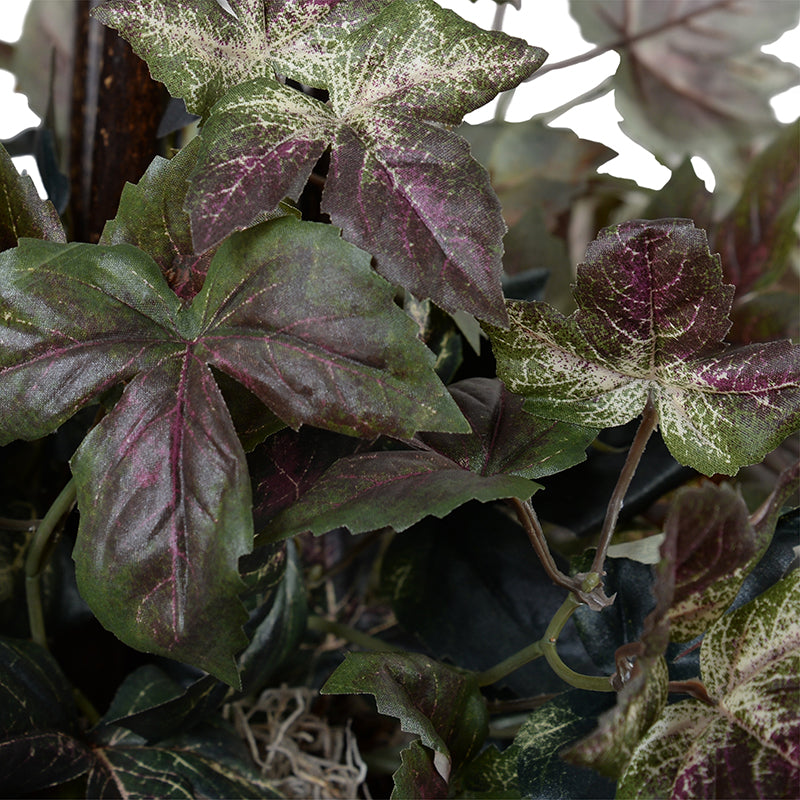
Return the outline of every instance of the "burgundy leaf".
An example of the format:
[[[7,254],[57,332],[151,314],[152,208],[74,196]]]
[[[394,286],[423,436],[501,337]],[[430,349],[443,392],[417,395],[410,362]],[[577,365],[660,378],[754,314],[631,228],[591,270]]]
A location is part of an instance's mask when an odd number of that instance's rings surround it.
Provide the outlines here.
[[[252,548],[252,518],[250,514],[250,488],[243,451],[210,370],[188,351],[182,358],[173,358],[132,381],[113,411],[89,434],[70,463],[76,478],[81,519],[74,554],[79,589],[101,622],[134,647],[191,662],[235,685],[238,679],[232,655],[248,643],[241,627],[247,617],[236,596],[242,589],[237,560]]]

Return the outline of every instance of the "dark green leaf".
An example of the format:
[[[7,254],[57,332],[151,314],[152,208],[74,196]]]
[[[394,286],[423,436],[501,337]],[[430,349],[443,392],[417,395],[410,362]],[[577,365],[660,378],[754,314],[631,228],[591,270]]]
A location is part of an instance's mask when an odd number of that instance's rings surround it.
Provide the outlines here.
[[[513,743],[501,752],[493,745],[489,746],[461,772],[457,782],[458,790],[455,796],[472,800],[520,800],[521,795],[518,788],[517,765],[520,749],[517,744]]]
[[[0,251],[15,247],[21,238],[26,237],[49,240],[55,242],[66,242],[66,237],[57,212],[49,200],[41,200],[31,178],[19,174],[5,148],[0,143]]]
[[[376,700],[378,711],[399,718],[403,730],[418,735],[422,744],[435,751],[433,761],[436,771],[446,783],[452,771],[471,759],[480,749],[488,732],[488,713],[474,676],[419,654],[409,654],[350,652],[320,691],[324,694],[372,694]]]
[[[401,767],[392,775],[394,786],[391,796],[392,800],[425,800],[448,797],[448,782],[440,775],[435,766],[431,753],[419,741],[415,741],[401,751]]]
[[[598,716],[613,703],[613,697],[606,693],[593,693],[573,689],[562,694],[545,704],[530,715],[515,738],[514,746],[518,748],[518,777],[520,793],[524,797],[545,800],[567,800],[611,798],[614,794],[614,784],[593,771],[568,764],[559,757],[562,750],[595,728]]]
[[[451,385],[450,392],[472,428],[472,435],[423,433],[410,443],[418,449],[381,451],[351,456],[338,460],[300,500],[277,516],[268,527],[268,536],[281,539],[308,529],[319,535],[342,525],[357,533],[389,526],[401,531],[428,515],[443,517],[458,506],[473,499],[485,501],[509,497],[528,498],[538,487],[529,479],[566,469],[584,458],[586,449],[597,431],[555,423],[522,412],[522,400],[510,394],[495,380],[477,378]]]
[[[587,250],[586,262],[580,266],[574,295],[580,309],[567,319],[546,303],[508,302],[513,327],[507,331],[487,326],[498,361],[498,374],[511,390],[525,395],[530,412],[600,428],[623,424],[639,415],[650,397],[657,408],[661,433],[674,458],[709,475],[719,472],[733,475],[741,465],[757,462],[800,424],[800,349],[785,341],[732,349],[721,343],[730,325],[728,317],[734,287],[722,284],[719,260],[710,254],[704,233],[685,220],[638,221],[604,229]]]
[[[547,577],[526,536],[511,514],[495,507],[476,503],[465,505],[442,520],[428,519],[393,539],[385,555],[381,583],[403,628],[416,636],[437,657],[477,671],[485,670],[540,638],[565,596]],[[521,697],[566,689],[542,658],[507,676],[500,683]],[[589,672],[594,668],[572,626],[567,627],[559,640],[559,652],[572,667]]]

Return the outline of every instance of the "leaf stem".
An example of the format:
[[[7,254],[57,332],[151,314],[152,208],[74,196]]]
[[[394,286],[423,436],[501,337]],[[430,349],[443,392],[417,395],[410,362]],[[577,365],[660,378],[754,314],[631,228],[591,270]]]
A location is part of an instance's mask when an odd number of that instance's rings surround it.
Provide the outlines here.
[[[570,685],[592,691],[614,691],[609,677],[584,675],[573,670],[562,661],[556,650],[556,643],[563,628],[574,612],[584,602],[573,594],[569,594],[551,620],[542,638],[521,650],[494,666],[476,675],[477,684],[482,687],[496,682],[543,655],[557,675]]]
[[[658,425],[658,413],[651,395],[649,395],[643,411],[639,427],[629,450],[628,455],[619,476],[608,505],[596,552],[590,572],[602,575],[607,550],[616,527],[619,515],[624,503],[624,499],[650,437]]]
[[[584,603],[570,593],[552,618],[544,635],[540,641],[544,656],[555,673],[571,686],[585,690],[606,692],[615,691],[608,676],[591,676],[579,673],[573,670],[563,662],[557,652],[556,644],[561,631],[576,609]]]
[[[405,649],[388,643],[360,631],[350,626],[318,615],[313,614],[308,617],[307,627],[311,630],[322,633],[328,633],[369,650],[380,652],[391,652],[406,653]]]
[[[40,586],[40,577],[57,537],[54,536],[62,519],[70,512],[76,497],[76,483],[72,477],[54,501],[37,527],[31,541],[25,561],[26,593],[30,628],[33,641],[47,648]]]
[[[624,36],[610,43],[598,46],[586,52],[570,58],[541,67],[524,81],[528,82],[552,71],[586,62],[612,50],[617,50],[627,47],[639,41],[659,34],[671,28],[681,26],[697,17],[731,4],[731,0],[717,0],[702,7],[693,9],[680,16],[668,20],[629,36]]]

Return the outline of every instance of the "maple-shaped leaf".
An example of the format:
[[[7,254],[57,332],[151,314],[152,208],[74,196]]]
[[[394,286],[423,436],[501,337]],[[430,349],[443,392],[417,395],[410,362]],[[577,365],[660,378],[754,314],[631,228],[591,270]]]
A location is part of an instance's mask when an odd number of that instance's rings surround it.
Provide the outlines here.
[[[20,175],[6,149],[0,143],[0,251],[14,247],[20,238],[27,237],[44,239],[56,242],[66,242],[66,237],[58,214],[50,200],[41,200],[30,176]]]
[[[421,744],[434,751],[432,759],[427,756],[446,785],[452,772],[479,752],[488,732],[488,712],[474,674],[462,671],[417,653],[350,652],[320,690],[324,694],[369,694],[374,695],[378,711],[399,718],[403,730],[419,736]]]
[[[800,601],[800,571],[794,569],[786,578],[740,609],[719,619],[706,634],[700,652],[701,676],[708,695],[708,703],[694,698],[667,706],[633,753],[631,761],[618,786],[618,796],[636,798],[698,797],[793,797],[800,782],[800,761],[797,744],[800,733],[797,712],[797,698],[800,687],[800,629],[797,612]]]
[[[601,3],[570,2],[570,11],[588,42],[615,46],[621,60],[613,81],[616,104],[623,118],[622,127],[632,138],[668,161],[696,154],[708,160],[718,178],[736,184],[742,165],[741,153],[762,134],[771,132],[777,123],[769,101],[771,97],[797,84],[798,67],[761,52],[760,46],[773,41],[798,23],[798,4],[782,2],[770,3],[768,13],[760,0],[717,2],[710,0],[631,0],[627,2]],[[645,32],[655,30],[657,34],[644,36]]]
[[[800,424],[800,349],[786,341],[732,348],[721,342],[728,330],[733,287],[722,284],[719,258],[709,252],[705,234],[686,220],[637,221],[604,229],[586,251],[586,262],[580,265],[574,293],[579,309],[567,318],[545,303],[508,302],[510,330],[487,327],[498,362],[498,374],[511,390],[526,396],[525,408],[534,413],[598,428],[622,425],[641,413],[649,397],[656,407],[662,436],[675,459],[708,475],[719,473],[734,474],[741,465],[757,462]]]
[[[223,243],[212,260],[203,289],[187,307],[167,286],[159,265],[133,246],[62,245],[29,239],[0,255],[0,392],[5,411],[0,426],[0,442],[44,436],[107,388],[129,380],[120,401],[85,440],[72,460],[82,517],[75,552],[79,585],[100,620],[136,647],[188,660],[234,684],[237,680],[232,654],[245,645],[237,559],[253,545],[250,488],[244,454],[209,364],[239,380],[292,427],[307,422],[356,435],[412,436],[416,429],[458,429],[467,423],[431,369],[432,356],[415,337],[415,324],[394,304],[392,288],[369,268],[369,256],[343,241],[332,226],[301,223],[289,217],[260,225]]]
[[[506,324],[500,282],[504,223],[486,171],[470,156],[468,144],[449,129],[467,113],[531,74],[544,61],[544,51],[501,33],[483,31],[429,0],[397,0],[368,22],[332,45],[327,83],[331,98],[327,104],[265,78],[233,88],[215,107],[202,134],[204,144],[187,199],[197,251],[210,247],[232,231],[250,225],[257,212],[274,208],[285,195],[297,197],[319,156],[331,146],[331,161],[321,205],[349,239],[375,256],[378,271],[419,298],[430,298],[447,311],[465,310],[497,324]]]
[[[335,30],[344,33],[362,24],[389,0],[361,0],[357,3],[340,0],[231,0],[232,15],[215,0],[199,0],[189,3],[178,0],[108,0],[92,12],[95,18],[118,31],[148,65],[152,76],[165,84],[172,96],[182,98],[190,112],[206,116],[213,105],[232,87],[255,78],[276,76],[276,72],[315,86],[324,86],[325,44]]]
[[[284,538],[310,529],[317,535],[344,525],[355,534],[388,526],[402,531],[428,515],[441,517],[470,500],[488,501],[508,497],[527,499],[540,487],[532,479],[564,470],[585,458],[585,451],[598,431],[541,418],[522,412],[522,399],[507,392],[497,380],[474,378],[449,386],[451,394],[471,426],[471,434],[421,433],[408,443],[413,449],[395,449],[349,455],[338,459],[294,502],[271,520],[263,533],[267,540]],[[301,474],[292,484],[297,484],[313,469],[314,459],[305,458],[300,462]],[[271,482],[262,483],[259,489],[269,496],[276,494]]]

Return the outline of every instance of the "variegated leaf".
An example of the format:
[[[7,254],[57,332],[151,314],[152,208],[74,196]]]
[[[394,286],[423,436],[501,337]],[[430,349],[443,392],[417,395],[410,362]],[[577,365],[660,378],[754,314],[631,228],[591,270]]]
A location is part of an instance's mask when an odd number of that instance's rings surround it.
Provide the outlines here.
[[[255,78],[276,76],[276,72],[316,86],[324,85],[326,51],[324,47],[337,30],[340,34],[354,29],[389,0],[364,0],[354,3],[337,0],[231,0],[229,12],[216,0],[194,0],[190,3],[179,0],[108,0],[93,12],[96,19],[118,30],[132,45],[136,53],[147,62],[153,77],[163,82],[173,96],[183,98],[189,111],[205,116],[213,105],[232,87]]]
[[[663,438],[677,460],[707,474],[734,474],[741,465],[757,462],[800,424],[800,349],[784,341],[732,349],[720,342],[726,333],[733,288],[722,284],[719,258],[710,254],[704,232],[694,228],[689,220],[629,221],[605,230],[590,244],[574,290],[579,309],[569,319],[544,303],[507,302],[512,324],[510,331],[487,327],[498,361],[498,373],[510,389],[527,397],[526,408],[531,412],[599,428],[624,424],[642,412],[648,397],[653,397]]]
[[[197,250],[209,249],[231,231],[249,226],[258,212],[274,207],[285,195],[298,196],[315,162],[327,146],[331,146],[331,163],[321,206],[349,239],[374,255],[378,271],[420,298],[431,298],[447,311],[465,310],[502,326],[507,320],[500,286],[503,220],[487,174],[470,156],[466,142],[445,127],[459,123],[463,115],[530,75],[544,61],[544,51],[501,33],[483,31],[429,0],[396,0],[378,15],[332,45],[328,80],[331,102],[327,105],[266,79],[236,88],[215,107],[203,135],[204,145],[187,200]]]
[[[793,797],[800,782],[800,725],[797,712],[797,699],[800,688],[800,629],[797,612],[800,601],[800,572],[796,570],[749,604],[719,619],[706,634],[700,653],[702,679],[709,696],[709,703],[692,698],[667,707],[637,748],[619,784],[617,796],[627,798],[712,797]]]

